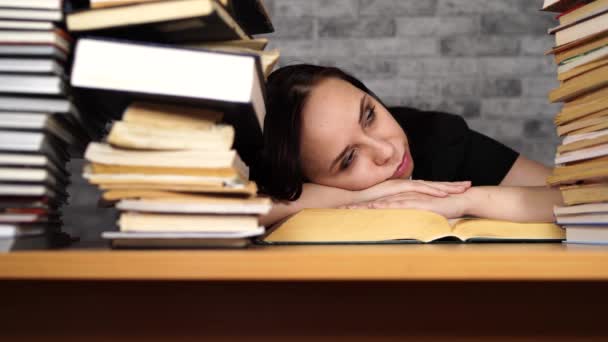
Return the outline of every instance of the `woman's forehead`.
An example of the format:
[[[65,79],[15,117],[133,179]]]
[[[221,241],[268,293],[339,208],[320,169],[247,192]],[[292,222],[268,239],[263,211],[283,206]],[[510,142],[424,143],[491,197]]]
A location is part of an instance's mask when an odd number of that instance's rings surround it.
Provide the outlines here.
[[[361,99],[364,94],[360,89],[343,80],[331,78],[323,81],[315,86],[310,93],[302,112],[302,126],[307,132],[311,127],[316,133],[319,129],[328,128],[332,128],[337,125],[342,125],[354,118],[359,114]]]

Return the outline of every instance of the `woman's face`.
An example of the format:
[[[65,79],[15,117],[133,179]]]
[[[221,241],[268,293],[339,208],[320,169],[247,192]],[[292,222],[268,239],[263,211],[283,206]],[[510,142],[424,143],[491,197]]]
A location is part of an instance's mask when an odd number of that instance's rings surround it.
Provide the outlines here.
[[[410,152],[407,138],[403,130],[388,111],[371,96],[347,82],[337,78],[328,78],[315,85],[311,91],[302,111],[301,138],[301,161],[304,174],[311,182],[349,190],[358,190],[365,189],[389,179],[403,178],[408,179],[411,175],[414,167]]]

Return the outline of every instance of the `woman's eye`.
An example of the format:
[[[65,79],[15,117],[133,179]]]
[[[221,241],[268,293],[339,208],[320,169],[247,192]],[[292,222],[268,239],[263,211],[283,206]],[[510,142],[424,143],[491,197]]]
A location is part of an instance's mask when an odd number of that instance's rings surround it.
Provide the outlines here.
[[[366,125],[370,123],[374,120],[375,116],[375,109],[376,108],[373,107],[369,108],[367,113],[365,121]]]
[[[352,163],[355,157],[355,153],[354,150],[351,150],[351,151],[343,160],[341,169],[343,170],[348,168]]]

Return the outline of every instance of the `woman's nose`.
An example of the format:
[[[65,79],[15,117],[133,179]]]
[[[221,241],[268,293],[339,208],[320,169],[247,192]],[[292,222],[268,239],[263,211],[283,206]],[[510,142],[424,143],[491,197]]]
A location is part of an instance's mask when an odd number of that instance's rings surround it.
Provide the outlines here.
[[[371,139],[372,143],[371,144],[374,162],[378,165],[383,165],[387,163],[391,159],[393,152],[392,145],[388,141],[380,139]]]

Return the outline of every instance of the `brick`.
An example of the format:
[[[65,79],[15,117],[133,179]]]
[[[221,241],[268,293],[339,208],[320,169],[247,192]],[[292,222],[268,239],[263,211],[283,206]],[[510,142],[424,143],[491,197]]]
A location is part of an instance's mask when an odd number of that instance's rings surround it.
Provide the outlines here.
[[[487,78],[482,81],[481,90],[481,95],[485,97],[513,97],[522,95],[522,85],[520,79],[501,79]]]
[[[407,38],[348,39],[321,39],[317,42],[318,46],[317,52],[321,56],[335,55],[348,57],[357,55],[374,56],[418,56],[439,55],[439,47],[438,40],[431,38],[419,38],[409,37]]]
[[[390,37],[395,36],[396,28],[394,20],[389,18],[374,17],[372,18],[368,18],[352,19],[344,18],[324,19],[326,18],[319,19],[318,34],[319,37],[328,38],[348,38],[371,37]]]
[[[554,75],[553,77],[538,77],[522,78],[522,95],[528,97],[541,97],[546,99],[550,91],[558,87],[559,83]]]
[[[371,90],[382,100],[388,105],[394,105],[396,104],[393,99],[398,98],[402,98],[410,95],[416,93],[417,89],[416,80],[406,79],[385,79],[381,80],[375,79],[363,78],[362,80],[365,85]]]
[[[321,18],[357,18],[359,11],[359,4],[358,0],[319,0],[317,7],[317,16]]]
[[[506,0],[508,1],[500,0],[438,0],[437,7],[437,13],[441,15],[446,14],[461,14],[484,13],[494,12],[507,13],[520,13],[525,6],[525,3],[533,0]]]
[[[525,137],[556,140],[557,138],[556,130],[552,120],[536,119],[529,119],[525,121],[523,127],[523,136]]]
[[[274,2],[273,13],[275,17],[280,18],[289,17],[293,17],[297,18],[306,16],[310,17],[315,15],[315,5],[314,1],[288,0],[278,0]]]
[[[554,141],[537,141],[529,139],[515,138],[503,141],[501,141],[508,146],[519,152],[524,156],[528,158],[539,162],[549,167],[553,167],[556,148],[559,142]]]
[[[387,99],[392,102],[392,106],[404,106],[411,107],[426,111],[437,111],[455,114],[468,118],[479,117],[479,102],[474,99],[460,99],[438,98],[434,98],[426,96],[422,96],[420,97],[394,97]]]
[[[317,53],[317,45],[315,41],[311,40],[297,40],[287,39],[283,40],[275,39],[271,39],[267,47],[267,50],[274,49],[279,49],[281,54],[281,60],[285,56],[289,55],[289,56],[312,57],[316,57]]]
[[[319,64],[329,66],[333,66],[338,67],[358,77],[366,76],[371,79],[379,78],[386,79],[387,76],[391,76],[397,74],[397,67],[394,59],[378,58],[374,58],[372,59],[363,57],[341,58],[319,58]]]
[[[470,16],[429,17],[426,17],[402,17],[396,18],[397,32],[397,36],[441,36],[463,34],[477,34],[480,26],[478,18]]]
[[[468,97],[479,96],[481,93],[482,80],[477,79],[454,78],[446,81],[442,89],[442,95],[446,97]]]
[[[542,56],[544,53],[552,48],[555,42],[553,36],[542,34],[544,35],[532,36],[525,36],[521,37],[521,54],[524,55]]]
[[[469,127],[474,130],[500,141],[503,140],[518,138],[522,137],[524,124],[525,120],[521,118],[515,118],[507,120],[503,117],[499,116],[483,116],[475,119],[467,120]]]
[[[262,35],[270,39],[313,39],[313,19],[309,17],[295,18],[282,18],[273,19],[273,25],[275,28],[275,32],[268,35]]]
[[[557,104],[550,104],[546,99],[532,98],[484,98],[481,102],[481,111],[483,116],[501,116],[506,119],[515,118],[539,118],[543,120],[551,120],[558,112],[561,105]]]
[[[547,32],[547,29],[556,25],[556,21],[552,16],[540,15],[537,13],[530,14],[526,13],[520,13],[516,15],[505,15],[501,13],[498,14],[492,13],[483,14],[481,18],[481,32],[489,34],[543,34]]]
[[[477,59],[473,58],[426,58],[422,59],[404,58],[400,58],[398,62],[399,74],[405,77],[421,77],[440,76],[444,77],[468,75],[468,76],[477,74],[479,71],[479,64]]]
[[[437,0],[365,0],[360,2],[360,16],[379,16],[384,17],[388,16],[392,17],[396,16],[413,15],[430,15],[435,13],[435,11]]]
[[[445,56],[500,56],[519,55],[520,45],[519,40],[506,36],[468,36],[456,36],[444,38],[441,41],[441,53]]]
[[[546,76],[551,75],[555,75],[556,67],[549,58],[539,57],[483,57],[479,59],[478,69],[481,73],[487,76],[508,76],[512,77],[518,75],[526,76],[531,75]]]

